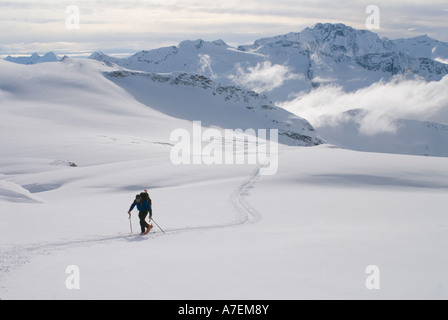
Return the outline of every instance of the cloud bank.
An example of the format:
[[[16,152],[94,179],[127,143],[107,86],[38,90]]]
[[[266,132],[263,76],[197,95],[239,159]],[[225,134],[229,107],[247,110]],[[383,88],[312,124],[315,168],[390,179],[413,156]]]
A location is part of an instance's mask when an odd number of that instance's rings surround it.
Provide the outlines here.
[[[236,75],[228,76],[234,83],[259,93],[267,93],[283,85],[287,81],[303,77],[302,75],[293,74],[288,67],[281,65],[274,65],[269,60],[262,63],[258,63],[255,67],[248,67],[246,71],[239,63],[236,67]]]
[[[307,119],[317,128],[324,126],[336,126],[344,122],[344,112],[355,109],[361,109],[365,111],[363,117],[357,117],[360,133],[371,136],[381,133],[393,133],[397,131],[396,119],[423,120],[438,122],[448,124],[448,76],[437,82],[428,82],[420,79],[408,80],[397,78],[389,82],[378,82],[369,87],[348,93],[344,92],[342,88],[334,86],[324,86],[309,93],[300,96],[291,101],[278,104],[292,112]]]

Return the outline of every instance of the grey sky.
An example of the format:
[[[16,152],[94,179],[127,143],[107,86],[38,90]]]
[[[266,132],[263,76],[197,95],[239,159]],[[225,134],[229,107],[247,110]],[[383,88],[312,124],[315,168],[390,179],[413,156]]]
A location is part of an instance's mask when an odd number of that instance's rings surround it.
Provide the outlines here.
[[[380,8],[380,30],[374,31],[390,38],[410,37],[425,34],[442,41],[448,42],[448,0],[412,0],[400,1],[396,0],[366,1],[360,0],[332,2],[321,0],[306,1],[298,0],[228,0],[224,1],[210,0],[49,0],[34,1],[26,0],[0,0],[0,56],[11,54],[28,54],[36,51],[42,53],[52,50],[60,54],[87,54],[100,49],[107,53],[134,53],[141,50],[176,44],[183,40],[201,38],[207,40],[222,39],[232,45],[251,43],[258,38],[293,32],[298,32],[319,22],[341,22],[359,29],[366,29],[365,22],[368,16],[365,12],[367,5],[374,4]],[[80,11],[80,29],[70,30],[66,28],[67,8],[70,4],[77,6]]]

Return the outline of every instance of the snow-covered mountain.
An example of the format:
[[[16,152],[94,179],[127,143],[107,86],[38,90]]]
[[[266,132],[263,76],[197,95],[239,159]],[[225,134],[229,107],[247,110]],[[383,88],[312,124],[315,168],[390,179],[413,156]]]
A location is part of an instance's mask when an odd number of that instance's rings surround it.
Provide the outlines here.
[[[448,158],[424,157],[349,151],[326,145],[304,148],[280,144],[279,149],[279,167],[276,176],[261,176],[259,165],[175,165],[170,160],[172,145],[169,133],[178,128],[191,129],[190,116],[212,127],[226,124],[274,125],[270,119],[285,120],[287,114],[275,109],[262,97],[235,87],[224,87],[205,77],[184,73],[160,74],[122,70],[91,60],[67,59],[63,62],[31,65],[20,65],[0,60],[0,296],[1,300],[16,299],[261,299],[444,299],[448,297],[447,282],[448,219],[446,213]],[[134,210],[130,220],[127,212],[136,194],[147,188],[152,199],[154,218],[166,233],[155,227],[148,236],[140,236],[138,213]],[[381,268],[381,289],[374,292],[366,288],[366,268],[371,265]],[[75,282],[71,267],[79,271],[79,290],[70,285]],[[292,116],[291,124],[305,124]]]
[[[404,39],[391,40],[394,44],[400,51],[415,57],[428,58],[433,60],[440,59],[444,60],[448,60],[448,43],[446,43],[433,39],[426,35],[416,37]]]
[[[118,59],[99,53],[92,54],[91,58],[110,63],[114,63],[130,69],[151,72],[190,72],[208,76],[219,82],[227,84],[236,84],[261,93],[268,93],[273,101],[284,101],[302,91],[309,91],[324,84],[336,84],[349,91],[368,86],[382,79],[386,80],[398,75],[408,77],[419,76],[429,81],[439,80],[448,73],[448,65],[435,59],[448,59],[448,44],[425,37],[418,37],[410,39],[389,40],[367,30],[357,30],[343,24],[319,24],[298,33],[293,33],[257,40],[251,45],[245,45],[233,48],[221,40],[210,42],[201,40],[181,42],[178,46],[167,47],[138,53],[128,58]]]
[[[27,126],[38,128],[47,139],[56,141],[57,137],[53,136],[55,129],[50,131],[51,126],[40,121],[51,113],[60,115],[59,120],[78,129],[83,127],[104,110],[115,116],[113,121],[105,121],[114,128],[120,122],[128,123],[127,109],[130,103],[135,106],[137,111],[147,115],[139,118],[137,126],[155,128],[155,132],[146,132],[160,143],[169,145],[170,132],[178,128],[183,128],[191,131],[193,121],[201,121],[204,128],[214,128],[220,130],[279,129],[279,143],[297,146],[315,146],[324,142],[308,121],[276,106],[265,96],[233,86],[222,86],[203,76],[183,73],[177,74],[162,74],[135,72],[109,67],[97,61],[91,60],[67,59],[60,62],[43,65],[24,66],[1,61],[2,77],[0,81],[0,98],[5,106],[10,99],[33,101],[30,105],[24,103],[32,120]],[[12,135],[20,128],[14,121],[8,121],[11,110],[6,109],[2,111],[2,128],[7,136]],[[30,151],[30,156],[35,154],[28,140],[19,138],[6,140],[3,153],[6,157],[10,142],[17,147],[13,150],[23,148]],[[69,143],[64,143],[61,151],[69,148]],[[55,159],[76,163],[75,159]],[[28,129],[22,131],[32,135]],[[103,94],[109,98],[103,99]],[[83,157],[89,157],[87,152]],[[82,97],[82,102],[77,101]]]
[[[259,101],[271,100],[300,116],[303,104],[294,101],[307,93],[331,84],[341,88],[341,92],[355,93],[360,89],[366,89],[392,80],[402,82],[408,80],[420,79],[424,82],[438,82],[448,74],[448,65],[441,62],[448,58],[448,44],[424,36],[408,39],[388,40],[370,31],[358,30],[342,24],[319,24],[298,33],[293,33],[260,39],[249,45],[231,47],[222,40],[212,41],[184,41],[175,46],[140,52],[128,58],[121,59],[110,57],[102,53],[95,53],[90,57],[111,66],[117,65],[137,72],[123,73],[114,80],[136,96],[147,89],[142,81],[152,79],[168,77],[165,81],[171,83],[179,81],[170,77],[203,79],[187,86],[203,88],[215,95],[218,87],[240,92]],[[359,115],[354,122],[338,122],[338,127],[322,127],[322,136],[337,145],[360,150],[440,156],[448,155],[444,125],[425,121],[417,117],[394,119],[401,129],[391,134],[364,135],[355,124],[360,121]],[[362,107],[355,105],[340,105],[339,109],[349,110]],[[418,146],[408,137],[411,130],[413,139],[419,141]],[[187,113],[173,115],[191,119]],[[275,105],[269,101],[260,104],[271,106]],[[436,131],[430,131],[435,126],[443,129]],[[279,123],[285,123],[284,117],[280,117]],[[134,79],[140,79],[136,86]],[[268,112],[263,108],[257,107],[264,112]],[[408,101],[410,107],[414,101]],[[313,135],[303,134],[307,138]]]
[[[113,64],[117,64],[117,66],[120,62],[120,59],[109,56],[101,52],[96,52],[89,56],[89,60],[90,59],[96,60],[102,62],[106,65],[109,66],[113,66]]]
[[[38,53],[34,53],[30,56],[25,56],[15,57],[9,56],[4,60],[15,63],[29,65],[40,63],[51,62],[55,62],[60,60],[62,59],[52,52],[49,52],[42,56],[41,57]]]
[[[114,71],[105,73],[106,77],[122,87],[139,101],[168,115],[191,121],[201,120],[204,125],[224,128],[248,130],[252,128],[257,129],[279,129],[279,142],[289,145],[306,146],[318,145],[324,143],[308,121],[274,105],[267,96],[235,86],[224,86],[205,76],[186,73],[177,73],[165,74],[125,71]]]
[[[317,134],[306,121],[274,106],[267,96],[230,84],[218,83],[217,77],[184,72],[159,73],[124,69],[106,61],[66,59],[61,62],[31,65],[21,65],[0,60],[0,299],[210,299],[231,300],[260,299],[446,299],[448,295],[448,254],[446,202],[448,186],[448,158],[358,152],[327,145],[302,148],[305,135],[317,142]],[[174,146],[169,134],[178,129],[191,130],[191,120],[201,120],[204,127],[214,129],[244,127],[289,129],[293,134],[280,136],[290,142],[279,146],[277,175],[261,175],[262,164],[215,164],[175,165],[170,158]],[[154,218],[163,229],[163,234],[156,226],[147,236],[140,236],[138,213],[127,214],[135,195],[147,188],[152,198]],[[373,265],[381,270],[381,290],[368,290],[371,274],[365,272]],[[264,63],[253,71],[289,72],[284,69]],[[257,53],[228,49],[236,55],[262,57]],[[234,140],[223,138],[222,143],[233,146]],[[203,55],[204,67],[212,60]],[[230,155],[236,155],[237,149],[229,148]]]
[[[105,74],[107,78],[120,86],[138,100],[165,114],[190,121],[202,119],[205,125],[227,128],[279,128],[281,142],[292,145],[315,145],[327,140],[342,146],[365,150],[374,145],[374,135],[367,139],[357,131],[359,139],[356,143],[345,134],[333,138],[334,128],[323,128],[322,138],[309,122],[299,116],[306,117],[301,111],[301,103],[295,103],[297,97],[328,85],[335,85],[350,92],[379,83],[383,83],[395,77],[403,79],[418,77],[424,81],[437,81],[448,74],[448,65],[441,62],[448,58],[448,44],[424,36],[408,39],[388,40],[370,31],[358,30],[342,24],[319,24],[298,33],[292,33],[257,40],[253,44],[231,47],[222,40],[212,41],[182,41],[180,45],[139,52],[128,58],[114,58],[100,52],[93,53],[90,58],[101,62],[113,70]],[[445,138],[440,130],[438,136],[428,135],[424,120],[421,125],[412,126],[415,138],[424,137],[424,145],[442,145],[429,151],[405,146],[411,143],[404,134],[391,139],[381,139],[382,148],[376,147],[371,150],[385,150],[402,153],[440,155],[447,154],[443,142]],[[23,63],[34,63],[51,59],[50,53],[43,57],[34,54],[31,61],[19,60]],[[423,119],[416,117],[394,119],[400,121],[418,121]],[[344,111],[363,107],[356,105],[340,106]],[[276,105],[283,106],[296,115],[286,112]],[[395,142],[404,146],[399,148],[392,147]],[[348,129],[353,127],[348,122],[344,122]],[[162,100],[169,96],[171,100]]]

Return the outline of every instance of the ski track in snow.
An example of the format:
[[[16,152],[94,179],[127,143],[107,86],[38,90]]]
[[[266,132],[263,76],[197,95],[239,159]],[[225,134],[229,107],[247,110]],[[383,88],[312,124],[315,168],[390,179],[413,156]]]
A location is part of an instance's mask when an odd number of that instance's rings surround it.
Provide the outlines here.
[[[250,178],[242,183],[234,192],[231,197],[231,202],[236,210],[240,212],[245,218],[241,222],[235,225],[240,225],[250,223],[256,223],[261,220],[261,214],[250,205],[247,200],[247,197],[249,194],[250,189],[254,188],[257,181],[259,180],[261,167],[259,165],[256,169]]]
[[[38,243],[21,246],[14,246],[8,249],[0,251],[0,300],[2,300],[2,295],[8,290],[4,285],[4,281],[9,274],[14,270],[31,261],[31,255],[48,255],[58,250],[63,250],[82,247],[89,247],[101,244],[107,244],[113,241],[126,240],[132,242],[138,242],[153,239],[158,237],[165,236],[160,229],[156,232],[151,232],[148,237],[132,234],[121,234],[114,236],[105,236],[88,239],[60,241],[56,242]],[[170,235],[196,231],[206,231],[223,228],[233,227],[256,223],[261,220],[261,215],[248,203],[247,198],[251,189],[255,187],[256,182],[259,180],[261,167],[257,167],[251,176],[237,187],[231,195],[229,201],[234,208],[239,213],[238,221],[227,224],[181,228],[175,229],[164,229],[166,235]],[[154,226],[154,230],[157,230],[157,226]]]

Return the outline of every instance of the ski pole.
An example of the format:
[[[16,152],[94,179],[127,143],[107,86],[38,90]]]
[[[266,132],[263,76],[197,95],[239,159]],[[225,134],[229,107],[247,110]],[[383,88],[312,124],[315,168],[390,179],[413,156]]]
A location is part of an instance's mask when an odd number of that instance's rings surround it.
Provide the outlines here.
[[[150,220],[154,222],[161,231],[165,234],[166,234],[164,230],[158,225],[156,221],[155,222],[153,218],[150,218]]]
[[[132,226],[131,216],[129,213],[129,219],[130,225],[131,233],[133,233]]]

